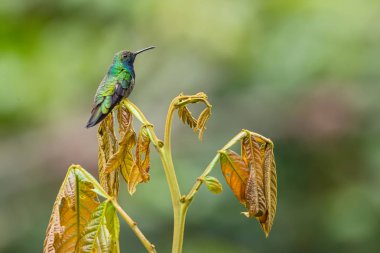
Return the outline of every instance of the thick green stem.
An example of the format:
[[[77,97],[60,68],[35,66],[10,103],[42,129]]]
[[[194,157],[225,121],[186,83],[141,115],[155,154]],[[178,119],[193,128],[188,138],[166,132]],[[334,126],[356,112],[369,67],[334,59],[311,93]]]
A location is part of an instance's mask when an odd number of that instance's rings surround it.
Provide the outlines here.
[[[154,131],[152,126],[141,111],[132,103],[126,99],[125,104],[132,114],[144,124],[148,126],[147,129],[150,138],[152,142],[158,151],[161,159],[166,176],[172,201],[174,221],[173,243],[172,250],[173,253],[181,253],[182,251],[183,237],[184,225],[186,212],[181,212],[181,197],[180,190],[176,176],[172,159],[171,148],[171,126],[173,114],[175,107],[176,100],[173,100],[169,108],[167,117],[166,122],[165,129],[164,142],[160,141],[157,137]]]
[[[176,176],[172,159],[171,146],[171,129],[173,114],[176,108],[176,105],[179,101],[178,97],[171,102],[168,111],[165,127],[164,142],[160,141],[157,137],[153,129],[153,127],[140,110],[132,103],[128,100],[124,101],[127,107],[137,119],[147,126],[147,130],[150,138],[159,153],[166,176],[170,192],[173,207],[174,225],[172,251],[172,253],[181,253],[183,245],[184,232],[186,216],[188,208],[194,196],[197,192],[202,184],[204,178],[208,175],[219,160],[219,152],[210,163],[194,185],[188,195],[181,197],[180,190]],[[231,146],[235,144],[247,135],[246,131],[243,130],[228,142],[222,149],[223,150],[230,148]],[[208,104],[207,100],[205,104]]]
[[[186,213],[182,214],[181,201],[181,195],[180,190],[176,176],[172,159],[171,146],[171,129],[173,114],[175,110],[175,104],[177,101],[175,98],[171,103],[168,110],[165,127],[164,142],[164,146],[160,153],[170,191],[172,203],[173,211],[173,232],[172,253],[182,253],[183,238],[184,232],[185,217]]]
[[[173,242],[172,253],[181,253],[182,251],[184,235],[186,217],[187,213],[188,207],[186,203],[180,202],[180,206],[178,215],[176,218],[175,216],[174,225]]]

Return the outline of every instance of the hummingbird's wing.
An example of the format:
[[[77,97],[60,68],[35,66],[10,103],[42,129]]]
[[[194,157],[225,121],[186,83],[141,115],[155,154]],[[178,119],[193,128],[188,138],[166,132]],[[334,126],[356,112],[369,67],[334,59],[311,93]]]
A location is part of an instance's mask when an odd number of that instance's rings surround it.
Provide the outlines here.
[[[99,86],[95,96],[94,105],[91,114],[91,116],[86,126],[87,128],[91,127],[95,125],[105,118],[112,110],[122,99],[125,96],[131,80],[131,77],[125,76],[122,78],[110,77],[106,76],[103,80]]]

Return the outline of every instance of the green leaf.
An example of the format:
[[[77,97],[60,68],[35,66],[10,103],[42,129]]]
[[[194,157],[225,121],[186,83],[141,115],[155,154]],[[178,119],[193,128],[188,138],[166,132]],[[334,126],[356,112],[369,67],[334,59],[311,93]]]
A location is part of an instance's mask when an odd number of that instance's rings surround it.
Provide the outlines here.
[[[204,179],[204,183],[205,183],[207,187],[212,193],[217,194],[221,193],[223,189],[221,184],[217,178],[210,176],[206,176]]]
[[[119,244],[119,243],[120,223],[115,209],[112,204],[112,208],[108,208],[107,210],[106,217],[107,221],[106,224],[107,228],[111,235],[111,252],[114,253],[120,253]]]
[[[52,214],[48,226],[44,243],[44,253],[74,252],[77,242],[79,241],[87,223],[91,219],[91,215],[98,206],[99,202],[94,190],[95,189],[100,192],[104,192],[104,190],[100,188],[100,186],[92,177],[88,177],[88,173],[84,169],[77,165],[72,165],[69,169],[65,179],[60,189],[53,207]]]
[[[84,232],[77,246],[76,252],[92,253],[95,252],[103,253],[110,252],[118,252],[118,239],[119,229],[117,217],[115,209],[110,201],[105,201],[98,206],[96,210],[92,213],[90,221],[86,225]]]

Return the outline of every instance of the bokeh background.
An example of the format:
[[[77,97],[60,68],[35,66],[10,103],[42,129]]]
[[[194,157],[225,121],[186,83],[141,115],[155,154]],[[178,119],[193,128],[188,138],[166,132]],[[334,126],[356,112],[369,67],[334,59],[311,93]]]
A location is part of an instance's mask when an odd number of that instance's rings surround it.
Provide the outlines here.
[[[284,252],[380,252],[380,102],[380,2],[376,0],[280,0],[147,1],[102,1],[68,0],[52,1],[30,0],[2,0],[0,5],[0,252],[41,252],[45,232],[55,197],[69,165],[77,162],[97,176],[97,151],[96,128],[85,129],[96,88],[111,62],[114,53],[123,49],[136,50],[153,44],[158,48],[139,56],[136,62],[137,84],[130,99],[141,108],[161,136],[167,108],[172,98],[182,92],[189,93],[206,92],[214,108],[203,142],[199,142],[193,132],[176,119],[173,132],[174,160],[183,193],[187,193],[195,179],[212,158],[217,150],[244,127],[272,138],[275,144],[279,191],[277,216],[270,236],[267,240],[256,221],[247,219],[240,214],[243,209],[226,185],[222,194],[213,196],[203,186],[189,210],[183,252]],[[153,154],[151,183],[140,185],[133,199],[127,195],[126,185],[122,184],[121,204],[139,224],[146,235],[157,247],[159,252],[169,252],[171,245],[172,215],[169,193],[158,156]],[[146,252],[122,221],[121,242],[122,252]],[[221,170],[217,166],[212,174],[222,180]]]

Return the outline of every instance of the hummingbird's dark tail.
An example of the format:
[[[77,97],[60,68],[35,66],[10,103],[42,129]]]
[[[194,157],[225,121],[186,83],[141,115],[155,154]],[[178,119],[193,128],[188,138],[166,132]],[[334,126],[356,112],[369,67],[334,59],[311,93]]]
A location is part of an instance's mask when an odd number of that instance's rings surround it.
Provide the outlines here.
[[[104,119],[106,117],[108,113],[107,114],[103,114],[101,108],[101,104],[100,104],[94,108],[91,113],[91,116],[86,126],[86,128],[89,128],[94,126]]]

